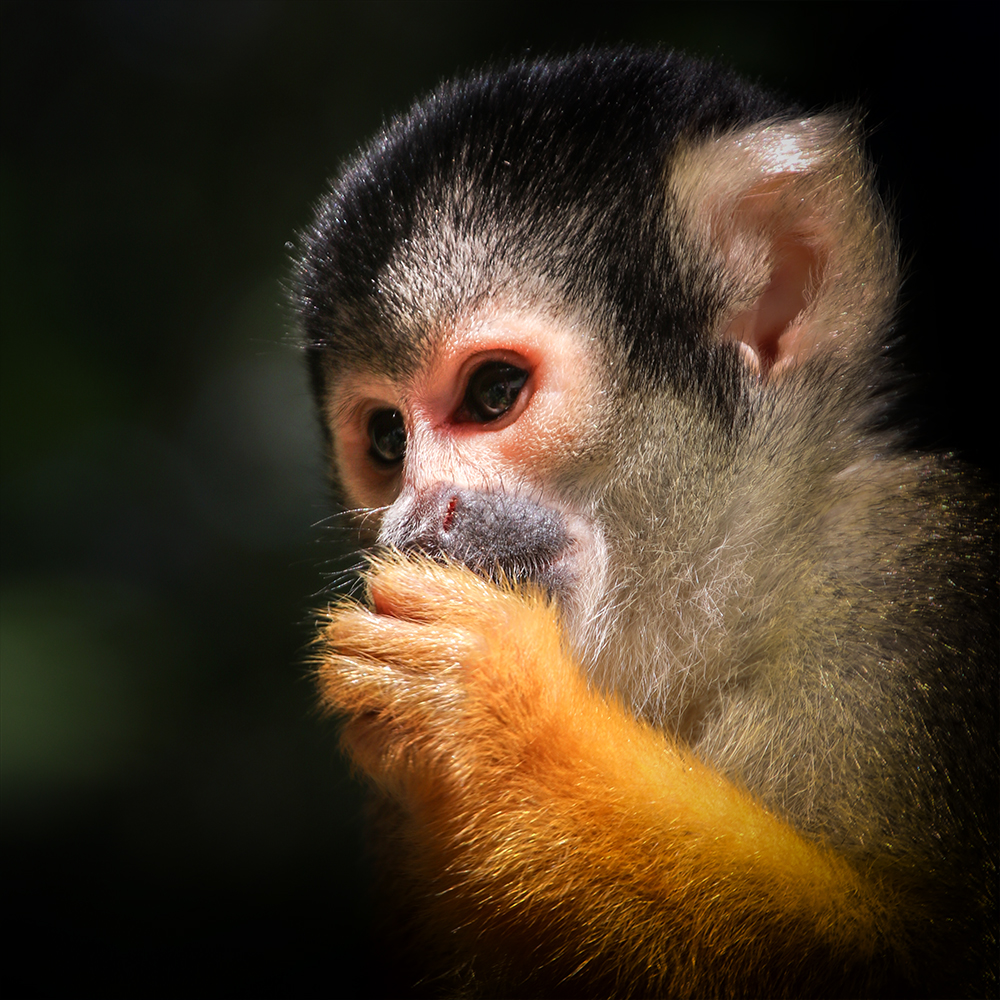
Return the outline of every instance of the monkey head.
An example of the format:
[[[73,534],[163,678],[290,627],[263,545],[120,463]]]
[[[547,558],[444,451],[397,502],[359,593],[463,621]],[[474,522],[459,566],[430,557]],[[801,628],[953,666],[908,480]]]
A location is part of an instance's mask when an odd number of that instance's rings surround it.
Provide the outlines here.
[[[754,552],[780,545],[789,519],[828,515],[808,500],[808,490],[849,470],[877,404],[878,350],[894,305],[896,274],[893,240],[870,184],[855,125],[844,116],[800,117],[764,93],[716,69],[674,55],[595,53],[577,59],[526,64],[443,88],[401,118],[343,172],[304,238],[297,293],[313,381],[328,438],[336,487],[369,541],[466,563],[487,575],[539,584],[557,598],[571,642],[595,679],[650,717],[687,718],[723,670],[734,670],[745,626],[773,612],[774,572],[754,562]],[[671,665],[636,671],[670,637]],[[850,475],[831,504],[851,505]]]

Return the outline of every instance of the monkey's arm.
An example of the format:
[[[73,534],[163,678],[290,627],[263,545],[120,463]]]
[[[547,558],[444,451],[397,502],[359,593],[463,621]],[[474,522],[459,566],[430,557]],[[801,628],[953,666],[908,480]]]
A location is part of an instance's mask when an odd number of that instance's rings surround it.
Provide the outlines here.
[[[825,991],[831,968],[845,971],[834,991],[862,987],[865,966],[880,965],[899,942],[893,898],[883,883],[805,838],[716,771],[588,687],[578,666],[564,651],[556,612],[540,597],[523,598],[493,586],[464,569],[399,559],[375,565],[369,581],[374,612],[353,605],[333,611],[324,632],[320,675],[327,706],[345,717],[344,743],[357,765],[408,814],[411,862],[431,884],[420,920],[430,935],[452,940],[469,934],[473,951],[488,964],[507,969],[513,983],[586,981],[588,989],[700,997],[738,990],[774,995]]]

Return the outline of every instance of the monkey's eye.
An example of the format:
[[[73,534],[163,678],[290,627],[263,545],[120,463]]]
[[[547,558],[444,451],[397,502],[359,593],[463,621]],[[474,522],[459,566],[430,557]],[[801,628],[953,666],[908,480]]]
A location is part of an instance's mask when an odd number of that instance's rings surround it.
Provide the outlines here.
[[[491,361],[484,364],[473,373],[469,381],[463,402],[463,414],[467,419],[477,422],[487,422],[497,419],[507,411],[515,402],[528,377],[528,372],[502,361]]]
[[[379,462],[385,464],[395,464],[403,458],[406,448],[406,434],[402,414],[396,409],[382,409],[373,413],[368,422],[368,432],[370,443],[370,454]]]

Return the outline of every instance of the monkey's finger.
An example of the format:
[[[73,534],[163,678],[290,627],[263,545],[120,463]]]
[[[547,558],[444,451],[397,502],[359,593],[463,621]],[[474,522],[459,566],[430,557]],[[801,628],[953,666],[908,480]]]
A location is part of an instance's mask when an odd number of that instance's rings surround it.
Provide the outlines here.
[[[385,665],[355,660],[330,660],[320,674],[321,693],[325,706],[342,718],[341,745],[357,767],[371,778],[391,797],[402,797],[407,786],[406,777],[415,760],[427,759],[427,748],[436,728],[447,715],[436,685],[427,679],[405,676]]]
[[[371,713],[380,713],[402,720],[416,721],[440,709],[441,693],[447,686],[440,679],[421,675],[401,669],[397,665],[356,655],[348,656],[331,649],[326,652],[319,661],[317,674],[324,704],[328,710],[342,715],[353,716]]]
[[[478,621],[495,621],[498,616],[505,616],[504,607],[518,600],[515,596],[477,575],[466,567],[453,564],[444,565],[423,559],[394,559],[374,563],[368,582],[372,603],[379,614],[395,618],[428,623],[444,621],[475,628]]]
[[[474,632],[455,624],[425,623],[373,612],[359,608],[346,608],[332,613],[322,633],[322,648],[324,655],[331,658],[358,659],[391,666],[400,672],[433,673],[440,677],[482,655],[485,650],[485,640]]]

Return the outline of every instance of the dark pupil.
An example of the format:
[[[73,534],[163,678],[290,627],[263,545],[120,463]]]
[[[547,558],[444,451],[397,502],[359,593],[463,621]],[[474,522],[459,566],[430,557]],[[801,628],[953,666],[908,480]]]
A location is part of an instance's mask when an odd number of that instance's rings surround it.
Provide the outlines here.
[[[528,373],[521,369],[503,362],[491,362],[484,365],[474,373],[468,385],[465,403],[473,417],[484,422],[498,418],[512,406],[526,381]]]
[[[386,463],[394,463],[402,459],[406,448],[406,435],[402,415],[398,410],[378,410],[370,417],[368,430],[371,444],[371,452],[376,459]]]

